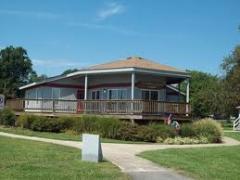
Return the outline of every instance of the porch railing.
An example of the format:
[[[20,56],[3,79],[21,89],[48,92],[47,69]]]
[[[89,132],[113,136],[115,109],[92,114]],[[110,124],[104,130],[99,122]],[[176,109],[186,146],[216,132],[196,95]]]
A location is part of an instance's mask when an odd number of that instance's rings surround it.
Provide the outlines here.
[[[36,99],[13,99],[11,100],[7,100],[6,105],[16,111],[38,112],[59,113],[80,113],[103,114],[146,114],[155,115],[165,113],[170,113],[182,115],[187,115],[191,113],[190,105],[186,103],[172,102],[155,101],[135,100],[70,100]]]

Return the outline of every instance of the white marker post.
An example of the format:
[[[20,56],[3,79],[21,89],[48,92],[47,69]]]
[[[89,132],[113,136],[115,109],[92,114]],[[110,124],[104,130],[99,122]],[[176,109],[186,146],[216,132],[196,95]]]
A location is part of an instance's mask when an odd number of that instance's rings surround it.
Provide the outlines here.
[[[103,158],[101,144],[100,140],[100,136],[98,135],[87,134],[83,134],[82,137],[83,146],[82,147],[82,159],[83,161],[96,162],[96,163],[102,161]]]
[[[0,110],[3,109],[4,109],[5,103],[5,96],[1,94],[0,95]]]

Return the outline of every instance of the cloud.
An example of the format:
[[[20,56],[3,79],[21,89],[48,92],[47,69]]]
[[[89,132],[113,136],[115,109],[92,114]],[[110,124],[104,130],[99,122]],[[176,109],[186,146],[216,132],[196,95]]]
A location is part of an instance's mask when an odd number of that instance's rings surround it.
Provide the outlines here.
[[[28,11],[12,10],[1,10],[0,8],[0,14],[8,15],[17,16],[24,16],[33,17],[41,19],[43,18],[46,19],[56,19],[61,17],[61,15],[59,14],[48,12],[43,12],[35,11],[37,12],[32,11]]]
[[[150,36],[150,34],[147,34],[139,32],[133,30],[127,29],[120,27],[110,25],[106,25],[93,23],[87,23],[75,22],[71,22],[66,24],[71,27],[82,27],[84,28],[104,30],[115,32],[121,34],[129,36]]]
[[[86,67],[89,64],[85,63],[72,62],[68,60],[48,60],[36,59],[32,59],[33,65],[35,66],[39,66],[54,67],[69,67],[80,68],[78,69]]]
[[[106,6],[97,13],[97,18],[100,20],[105,20],[105,19],[115,15],[123,13],[125,11],[125,7],[121,4],[116,2],[110,2],[112,3],[108,3],[104,5]]]

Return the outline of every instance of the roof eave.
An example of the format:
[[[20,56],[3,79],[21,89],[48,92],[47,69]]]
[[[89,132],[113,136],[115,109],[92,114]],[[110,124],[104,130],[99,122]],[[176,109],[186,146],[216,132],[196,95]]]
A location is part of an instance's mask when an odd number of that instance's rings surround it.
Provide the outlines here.
[[[40,82],[36,82],[19,87],[20,90],[26,89],[35,86],[40,85],[45,83],[54,81],[71,77],[79,75],[98,74],[105,73],[109,74],[114,73],[135,72],[139,72],[153,74],[161,75],[165,75],[173,77],[190,78],[190,74],[186,72],[178,71],[171,71],[155,70],[140,68],[130,67],[132,68],[124,68],[108,69],[104,69],[86,70],[80,70],[76,72],[70,73],[66,75],[62,76],[58,76],[50,78],[47,79]]]

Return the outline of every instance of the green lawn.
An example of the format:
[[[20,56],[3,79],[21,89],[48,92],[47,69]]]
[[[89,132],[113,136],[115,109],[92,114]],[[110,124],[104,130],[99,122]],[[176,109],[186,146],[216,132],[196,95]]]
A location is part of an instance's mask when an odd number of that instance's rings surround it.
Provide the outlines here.
[[[224,132],[224,135],[232,138],[240,141],[240,132]]]
[[[57,179],[55,180],[78,179],[89,179],[93,180],[98,179],[111,180],[113,179],[124,180],[128,179],[127,175],[121,173],[119,169],[110,163],[109,162],[95,163],[90,163],[81,161],[80,150],[68,147],[38,142],[23,140],[8,138],[4,137],[0,137],[0,179],[7,179],[30,180],[35,179],[42,180]]]
[[[0,126],[0,132],[4,132],[16,134],[21,135],[31,136],[47,138],[54,139],[65,140],[69,140],[78,141],[80,140],[80,136],[76,135],[69,134],[65,133],[61,133],[43,132],[39,132],[30,130],[17,127],[6,127]],[[147,142],[142,142],[126,141],[111,139],[101,138],[102,142],[107,143],[117,143],[134,144],[140,144],[145,143]]]
[[[240,146],[234,146],[230,147],[222,147],[200,148],[174,149],[170,149],[151,151],[144,152],[139,155],[144,158],[148,159],[158,164],[163,166],[172,168],[179,171],[183,172],[183,174],[187,175],[196,179],[217,180],[238,180],[240,173],[239,169],[240,161]]]

